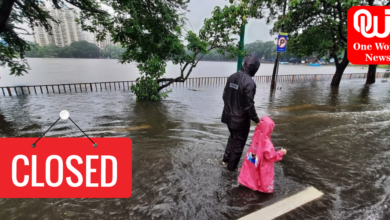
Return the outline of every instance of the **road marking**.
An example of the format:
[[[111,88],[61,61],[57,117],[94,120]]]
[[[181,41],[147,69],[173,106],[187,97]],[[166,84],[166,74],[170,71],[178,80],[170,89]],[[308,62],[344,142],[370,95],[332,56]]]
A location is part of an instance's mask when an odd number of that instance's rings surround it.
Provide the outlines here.
[[[248,215],[241,218],[238,220],[271,220],[284,214],[301,206],[322,196],[324,194],[313,187],[310,187],[290,197],[288,197],[274,204],[268,206]]]

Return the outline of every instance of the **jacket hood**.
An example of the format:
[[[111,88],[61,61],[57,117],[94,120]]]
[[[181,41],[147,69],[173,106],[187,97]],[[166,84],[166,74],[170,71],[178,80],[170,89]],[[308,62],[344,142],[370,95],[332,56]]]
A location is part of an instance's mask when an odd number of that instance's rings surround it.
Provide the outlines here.
[[[255,75],[258,70],[260,66],[260,58],[255,54],[257,53],[253,53],[249,55],[247,59],[245,59],[244,63],[241,69],[241,71],[242,71],[248,74],[252,77]]]
[[[273,120],[268,116],[264,116],[260,121],[260,132],[264,135],[269,138],[271,137],[271,134],[275,126],[275,124]]]

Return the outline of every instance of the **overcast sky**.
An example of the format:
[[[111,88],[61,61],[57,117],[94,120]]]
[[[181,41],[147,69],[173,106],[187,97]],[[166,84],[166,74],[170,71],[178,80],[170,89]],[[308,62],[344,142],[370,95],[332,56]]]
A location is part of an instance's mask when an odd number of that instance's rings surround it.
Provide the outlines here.
[[[212,10],[217,6],[222,7],[229,4],[229,0],[191,0],[188,7],[189,12],[185,13],[188,20],[187,25],[186,24],[188,30],[193,30],[196,34],[200,30],[203,25],[204,19],[211,17]],[[274,40],[275,37],[270,36],[269,31],[271,27],[266,24],[265,20],[249,19],[246,27],[245,38],[245,43],[250,43],[259,40],[267,41]],[[30,41],[34,41],[33,36],[26,36],[25,39]]]
[[[212,10],[217,6],[222,7],[229,4],[229,0],[191,0],[188,7],[189,12],[186,15],[189,21],[192,25],[194,31],[197,33],[203,25],[204,19],[211,17]],[[265,20],[249,19],[246,27],[245,38],[245,43],[251,43],[257,40],[270,41],[270,40],[274,41],[275,36],[273,38],[269,33],[271,26],[267,25],[266,24]],[[187,24],[188,28],[191,28],[191,25]]]

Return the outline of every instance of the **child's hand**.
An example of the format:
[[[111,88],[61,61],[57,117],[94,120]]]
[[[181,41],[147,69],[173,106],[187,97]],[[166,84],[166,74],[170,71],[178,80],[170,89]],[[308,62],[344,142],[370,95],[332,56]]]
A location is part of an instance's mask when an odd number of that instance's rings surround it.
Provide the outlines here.
[[[287,150],[282,148],[281,150],[285,156],[287,154]]]

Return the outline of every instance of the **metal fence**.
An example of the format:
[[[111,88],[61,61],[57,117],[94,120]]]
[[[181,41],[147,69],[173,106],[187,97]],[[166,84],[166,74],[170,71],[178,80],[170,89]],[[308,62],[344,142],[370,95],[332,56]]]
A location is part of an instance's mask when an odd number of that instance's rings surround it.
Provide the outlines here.
[[[63,84],[41,85],[12,86],[0,87],[0,92],[5,96],[13,96],[35,94],[54,94],[69,93],[92,92],[111,90],[130,90],[131,85],[135,84],[135,81],[116,81],[114,82],[101,82],[83,83]],[[185,88],[192,88],[214,86],[216,87],[225,85],[228,77],[205,77],[201,78],[189,78],[183,83],[172,83],[168,88],[182,87]],[[323,81],[332,80],[333,74],[319,74],[315,75],[280,75],[277,79],[278,82],[292,82]],[[343,74],[342,80],[353,79],[362,79],[366,78],[366,73],[353,73],[351,74]],[[256,83],[269,83],[272,76],[255,76],[253,78]],[[376,78],[383,78],[384,72],[376,74]]]

